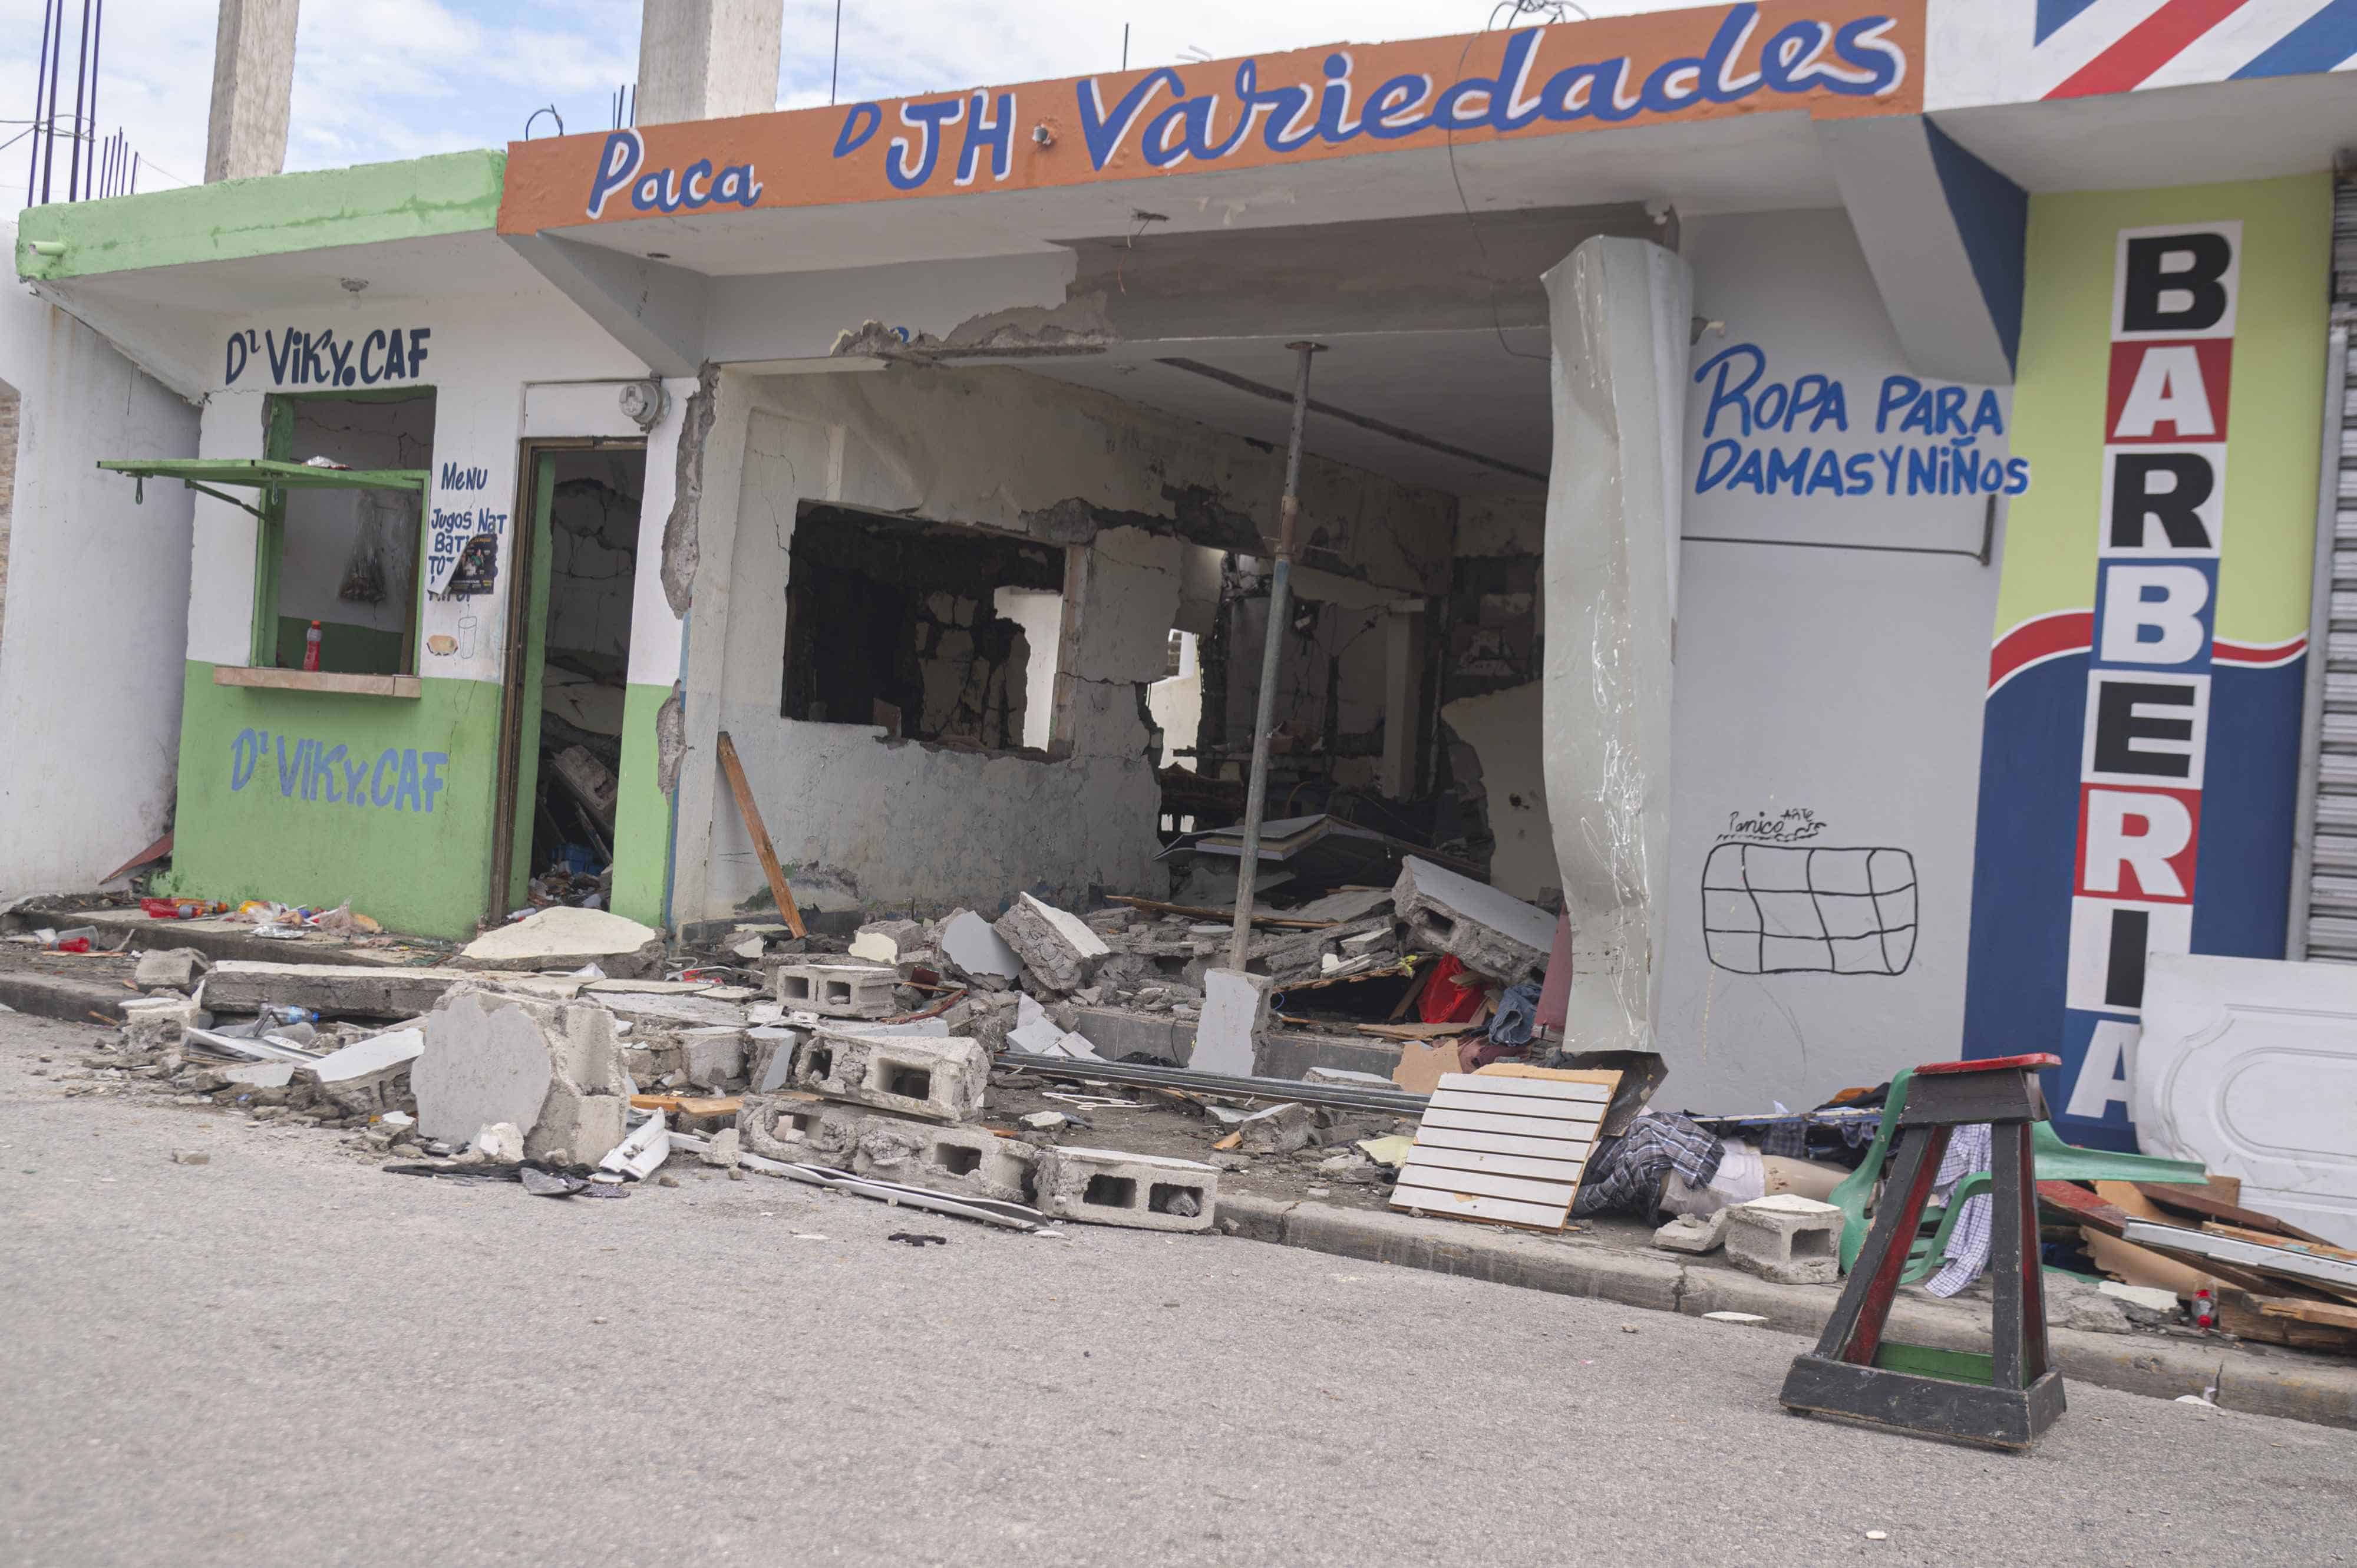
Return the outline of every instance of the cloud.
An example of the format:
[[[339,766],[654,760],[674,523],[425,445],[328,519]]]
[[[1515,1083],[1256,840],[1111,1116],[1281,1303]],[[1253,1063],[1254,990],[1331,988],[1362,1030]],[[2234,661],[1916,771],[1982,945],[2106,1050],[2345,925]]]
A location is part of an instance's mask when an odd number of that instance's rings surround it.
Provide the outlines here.
[[[543,105],[554,105],[571,132],[610,125],[613,91],[637,74],[639,0],[308,0],[299,27],[287,166],[314,169],[506,144]],[[952,0],[843,0],[840,96],[845,101],[1071,76],[1118,68],[1124,45],[1119,14],[1091,0],[1009,0],[986,7]],[[216,9],[199,0],[106,0],[97,134],[124,130],[143,158],[142,189],[202,177]],[[1128,48],[1132,66],[1173,63],[1198,50],[1217,58],[1349,40],[1365,42],[1479,30],[1493,12],[1480,0],[1197,0],[1134,17]],[[827,102],[836,14],[834,0],[786,0],[779,102],[791,106]],[[0,141],[28,120],[44,0],[0,0]],[[22,200],[27,143],[0,147],[0,200]],[[1597,16],[1668,9],[1693,0],[1585,0]],[[62,197],[68,143],[59,141],[52,192]],[[71,113],[71,37],[61,98]],[[78,27],[81,5],[68,0],[69,28]]]

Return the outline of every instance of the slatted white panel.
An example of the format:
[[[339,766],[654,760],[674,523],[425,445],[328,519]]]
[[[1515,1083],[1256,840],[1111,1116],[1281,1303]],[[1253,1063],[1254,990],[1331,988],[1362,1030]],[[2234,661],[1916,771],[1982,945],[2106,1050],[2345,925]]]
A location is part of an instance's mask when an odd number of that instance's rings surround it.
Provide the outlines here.
[[[1584,1073],[1541,1077],[1526,1071],[1512,1075],[1448,1074],[1438,1080],[1392,1198],[1392,1207],[1437,1215],[1561,1230],[1620,1076],[1616,1073]]]

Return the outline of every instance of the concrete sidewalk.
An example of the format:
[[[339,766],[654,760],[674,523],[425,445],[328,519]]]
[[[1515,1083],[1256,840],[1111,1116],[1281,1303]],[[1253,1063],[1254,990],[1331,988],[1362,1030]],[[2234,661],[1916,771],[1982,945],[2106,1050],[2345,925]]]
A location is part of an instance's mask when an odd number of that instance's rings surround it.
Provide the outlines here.
[[[1772,1284],[1711,1258],[1684,1259],[1653,1249],[1613,1244],[1587,1233],[1558,1236],[1306,1201],[1291,1204],[1230,1190],[1219,1199],[1220,1228],[1240,1238],[1695,1317],[1720,1310],[1753,1314],[1767,1320],[1761,1326],[1814,1338],[1839,1298],[1835,1287]],[[2357,1429],[2357,1363],[2284,1348],[2147,1333],[2113,1334],[2049,1327],[2052,1359],[2065,1380],[2169,1400],[2215,1387],[2222,1409]],[[1901,1295],[1889,1318],[1893,1338],[1934,1348],[1986,1351],[1989,1341],[1986,1306],[1971,1300],[1944,1302],[1911,1292]]]

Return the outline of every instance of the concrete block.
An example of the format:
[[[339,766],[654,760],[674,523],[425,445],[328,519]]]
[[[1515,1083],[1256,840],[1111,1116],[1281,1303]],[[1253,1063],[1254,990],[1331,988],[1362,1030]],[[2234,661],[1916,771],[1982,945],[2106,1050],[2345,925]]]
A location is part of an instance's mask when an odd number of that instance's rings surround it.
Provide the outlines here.
[[[1213,969],[1205,973],[1205,999],[1187,1066],[1195,1070],[1249,1076],[1254,1073],[1258,1040],[1268,1026],[1270,979],[1230,969]]]
[[[1695,1254],[1705,1254],[1723,1245],[1728,1222],[1727,1208],[1722,1208],[1707,1216],[1682,1215],[1656,1230],[1653,1239],[1654,1245],[1667,1250]]]
[[[785,1088],[790,1082],[795,1051],[809,1032],[782,1026],[755,1027],[745,1032],[746,1046],[744,1072],[750,1092],[765,1095]]]
[[[678,1070],[683,1072],[689,1082],[716,1092],[745,1076],[747,1037],[744,1030],[727,1027],[690,1029],[676,1036],[679,1055]]]
[[[562,1150],[574,1164],[595,1164],[622,1140],[627,1122],[623,1075],[613,1015],[596,1004],[548,1002],[511,995],[471,981],[453,988],[424,1020],[425,1048],[410,1070],[423,1136],[458,1143],[482,1125],[505,1120],[526,1129],[526,1155],[538,1160]]]
[[[124,1020],[124,1043],[133,1051],[156,1051],[181,1046],[188,1028],[211,1028],[213,1016],[188,997],[145,997],[124,1001],[120,1005]]]
[[[1833,1283],[1838,1282],[1842,1213],[1835,1206],[1790,1194],[1780,1194],[1737,1205],[1720,1212],[1726,1217],[1725,1244],[1727,1261],[1752,1273],[1777,1283]]]
[[[189,993],[210,966],[210,959],[195,948],[178,948],[170,950],[146,951],[140,954],[134,976],[134,983],[143,991],[159,987]]]
[[[1046,904],[1028,893],[1019,897],[993,928],[1043,985],[1055,992],[1069,993],[1085,986],[1096,965],[1113,951],[1100,935],[1076,916]]]
[[[663,933],[608,911],[556,906],[484,934],[461,950],[456,964],[463,969],[569,972],[593,963],[610,978],[660,977],[666,950]]]
[[[1003,987],[1013,983],[1019,976],[1022,965],[1018,955],[982,916],[969,910],[958,910],[942,922],[936,938],[945,962],[953,970],[983,984]]]
[[[226,1082],[250,1089],[282,1089],[289,1087],[297,1065],[290,1061],[267,1061],[241,1064],[219,1069]]]
[[[736,1127],[729,1126],[712,1135],[707,1146],[699,1155],[701,1162],[706,1165],[726,1169],[734,1169],[739,1162],[741,1134]]]
[[[860,928],[850,945],[851,956],[890,965],[909,961],[929,946],[926,927],[918,921],[901,919],[872,922]]]
[[[1036,1169],[1037,1207],[1049,1215],[1079,1221],[1178,1232],[1202,1232],[1212,1229],[1219,1172],[1211,1165],[1183,1159],[1065,1146],[1041,1150]]]
[[[944,1126],[880,1114],[868,1114],[861,1123],[850,1168],[856,1174],[935,1191],[970,1194],[1012,1202],[1031,1203],[1038,1150],[1027,1143],[1001,1137],[980,1126]]]
[[[487,1125],[479,1129],[469,1142],[470,1150],[486,1160],[506,1164],[519,1163],[523,1157],[523,1133],[511,1123],[500,1122]]]
[[[1409,949],[1453,954],[1470,971],[1512,984],[1541,977],[1552,948],[1556,918],[1489,886],[1411,856],[1405,860],[1392,896],[1397,918],[1408,928]]]
[[[980,1113],[990,1058],[973,1039],[870,1035],[823,1028],[796,1056],[795,1087],[823,1096],[926,1120],[954,1123],[971,1120]]]
[[[852,1164],[866,1115],[854,1109],[823,1101],[812,1095],[791,1092],[774,1095],[748,1094],[738,1111],[737,1124],[742,1149],[767,1158],[848,1169]]]
[[[1243,1117],[1235,1129],[1243,1139],[1239,1146],[1248,1152],[1265,1154],[1288,1154],[1308,1146],[1316,1133],[1316,1114],[1308,1105],[1286,1103],[1269,1107]]]
[[[297,1065],[293,1083],[311,1090],[312,1098],[328,1102],[347,1115],[374,1115],[395,1109],[408,1097],[411,1069],[425,1045],[422,1028],[414,1027],[393,1031],[355,1043],[311,1063]]]
[[[900,1011],[893,994],[899,977],[895,969],[862,964],[832,964],[789,961],[771,965],[767,988],[771,995],[788,1007],[831,1017],[881,1018]]]
[[[1194,1024],[1168,1013],[1152,1013],[1116,1008],[1083,1008],[1077,1015],[1073,1030],[1088,1040],[1100,1056],[1114,1061],[1140,1053],[1174,1065],[1186,1062],[1193,1047]]]

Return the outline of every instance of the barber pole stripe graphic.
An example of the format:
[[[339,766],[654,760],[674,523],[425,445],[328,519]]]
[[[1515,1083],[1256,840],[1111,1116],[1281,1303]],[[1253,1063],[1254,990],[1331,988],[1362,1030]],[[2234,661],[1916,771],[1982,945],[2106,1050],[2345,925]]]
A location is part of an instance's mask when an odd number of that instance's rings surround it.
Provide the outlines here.
[[[2032,54],[2033,87],[2038,97],[2061,98],[2111,93],[2223,80],[2330,72],[2357,62],[2357,0],[2036,0]]]

